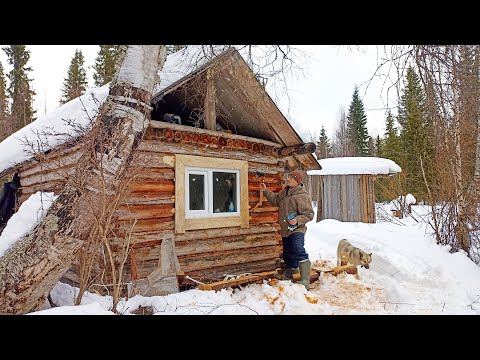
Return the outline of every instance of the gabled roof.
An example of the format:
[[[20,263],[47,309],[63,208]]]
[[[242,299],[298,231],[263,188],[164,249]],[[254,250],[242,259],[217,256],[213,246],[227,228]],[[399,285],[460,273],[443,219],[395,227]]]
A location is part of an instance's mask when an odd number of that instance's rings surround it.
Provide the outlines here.
[[[156,88],[152,102],[156,103],[164,96],[174,91],[190,81],[207,69],[217,66],[214,75],[217,91],[219,110],[227,116],[240,134],[277,142],[286,146],[301,144],[303,141],[280,111],[236,49],[231,48],[226,50],[222,47],[208,47],[207,51],[201,46],[190,46],[182,50],[168,56],[160,75],[161,82]],[[25,146],[26,141],[39,144],[35,150],[44,152],[54,148],[78,136],[77,129],[87,126],[107,97],[109,89],[109,83],[99,88],[93,88],[83,95],[61,106],[31,123],[10,136],[0,143],[0,178],[34,157],[30,147]],[[320,169],[318,163],[311,154],[295,156],[295,160],[306,169]],[[66,123],[76,123],[75,129]],[[52,130],[57,134],[55,137]]]

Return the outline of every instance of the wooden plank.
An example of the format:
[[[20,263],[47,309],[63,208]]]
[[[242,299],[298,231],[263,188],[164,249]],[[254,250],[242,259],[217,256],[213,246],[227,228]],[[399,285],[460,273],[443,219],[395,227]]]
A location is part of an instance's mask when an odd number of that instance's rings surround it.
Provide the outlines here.
[[[206,76],[207,81],[205,97],[204,102],[204,109],[205,129],[213,131],[217,130],[216,129],[216,114],[215,101],[216,103],[215,84],[214,79],[212,75],[212,70],[208,68]]]
[[[237,227],[249,227],[247,222],[247,226],[242,226],[243,217],[241,216],[230,216],[226,217],[213,217],[209,218],[189,219],[185,219],[185,230],[195,230],[209,228]],[[248,214],[248,207],[247,209],[247,216]]]
[[[259,273],[241,277],[240,278],[223,281],[216,282],[208,284],[200,285],[197,288],[197,289],[206,291],[213,290],[217,291],[225,288],[237,286],[242,284],[246,284],[254,282],[260,280],[270,278],[274,278],[277,272],[274,271]]]
[[[240,197],[240,207],[241,219],[240,228],[249,228],[249,196],[248,191],[245,191],[245,189],[248,189],[248,162],[242,162],[240,166],[240,190],[241,188]]]
[[[175,222],[175,234],[180,234],[185,233],[186,229],[185,218],[185,164],[183,156],[176,156],[175,163]]]

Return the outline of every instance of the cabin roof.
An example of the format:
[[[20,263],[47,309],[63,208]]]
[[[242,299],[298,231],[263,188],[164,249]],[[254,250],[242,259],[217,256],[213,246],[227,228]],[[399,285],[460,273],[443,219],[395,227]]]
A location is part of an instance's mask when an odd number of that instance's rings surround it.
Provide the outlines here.
[[[187,85],[206,70],[215,66],[217,70],[214,75],[220,113],[227,117],[238,134],[276,142],[286,146],[301,144],[303,141],[277,107],[267,92],[258,81],[237,50],[232,48],[225,50],[221,47],[209,47],[207,54],[202,46],[191,46],[168,56],[160,74],[161,82],[155,89],[152,103],[155,104],[165,96],[178,90],[188,94]],[[35,156],[32,150],[45,152],[69,141],[80,135],[79,129],[87,127],[101,105],[106,100],[109,89],[109,83],[101,87],[91,89],[81,96],[59,107],[9,136],[0,143],[0,177],[4,176]],[[306,170],[322,168],[311,154],[292,156],[290,165],[302,167]]]
[[[308,175],[355,175],[359,174],[382,175],[393,175],[402,171],[401,170],[400,166],[390,159],[374,157],[340,157],[336,158],[327,158],[318,160],[322,168],[321,170],[313,170],[307,171]]]

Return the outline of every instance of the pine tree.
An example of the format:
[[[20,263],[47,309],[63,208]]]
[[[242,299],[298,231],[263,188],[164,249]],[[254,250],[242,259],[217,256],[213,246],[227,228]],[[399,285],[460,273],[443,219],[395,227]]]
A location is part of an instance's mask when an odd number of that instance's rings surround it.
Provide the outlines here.
[[[62,91],[62,97],[60,100],[60,104],[63,104],[81,95],[85,92],[87,85],[86,75],[86,71],[84,67],[84,59],[83,55],[81,51],[77,49],[74,56],[71,61],[68,71],[67,76],[64,80]]]
[[[126,49],[126,45],[100,45],[100,49],[96,59],[93,67],[95,71],[93,77],[95,82],[95,86],[102,86],[111,81],[120,62],[120,59],[124,56]]]
[[[0,141],[1,141],[8,136],[7,127],[7,108],[8,104],[7,101],[6,84],[6,80],[2,63],[0,61]]]
[[[420,199],[425,198],[426,188],[424,182],[421,163],[426,174],[431,174],[431,163],[433,156],[433,147],[431,141],[431,135],[432,129],[428,122],[424,109],[425,101],[424,93],[420,83],[419,78],[412,67],[408,67],[406,75],[405,84],[400,101],[398,121],[401,127],[400,132],[401,153],[400,158],[400,165],[406,176],[406,191],[415,195]]]
[[[354,145],[354,150],[352,155],[357,156],[364,156],[368,155],[368,131],[366,127],[367,118],[364,110],[364,106],[362,101],[359,96],[358,89],[356,86],[352,97],[352,101],[349,108],[349,112],[347,116],[347,124],[348,134],[350,142]]]
[[[326,134],[324,127],[322,126],[319,137],[317,143],[317,147],[315,153],[318,159],[320,159],[332,157],[332,148],[330,142],[330,140]]]
[[[31,88],[31,79],[28,78],[28,73],[33,70],[31,67],[27,67],[26,65],[30,57],[30,52],[27,50],[25,45],[11,45],[8,47],[3,48],[8,57],[8,61],[10,65],[13,65],[13,68],[8,75],[10,82],[8,89],[8,94],[12,101],[10,115],[11,113],[11,124],[12,132],[16,131],[35,120],[34,116],[36,112],[32,106],[35,93]]]

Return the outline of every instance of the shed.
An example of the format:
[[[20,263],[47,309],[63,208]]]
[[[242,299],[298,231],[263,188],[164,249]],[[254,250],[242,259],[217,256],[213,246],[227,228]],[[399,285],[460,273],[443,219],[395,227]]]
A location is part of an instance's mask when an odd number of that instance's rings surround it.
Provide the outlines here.
[[[265,201],[262,206],[255,206],[259,201],[259,184],[262,180],[274,191],[280,190],[289,171],[322,169],[313,155],[314,147],[304,143],[280,111],[237,50],[231,48],[207,59],[190,61],[204,49],[189,47],[168,57],[160,74],[161,82],[152,101],[151,119],[131,162],[128,173],[131,178],[127,195],[117,208],[114,242],[130,237],[131,247],[123,281],[129,283],[146,278],[158,268],[164,240],[172,238],[184,285],[189,284],[188,277],[203,281],[221,280],[226,274],[233,275],[275,270],[279,265],[282,246],[278,223],[278,209]],[[81,155],[82,143],[65,123],[65,118],[79,126],[84,125],[110,92],[107,84],[65,104],[20,130],[0,143],[0,177],[18,174],[20,179],[19,205],[38,190],[61,193],[66,181],[74,175],[76,161]],[[48,127],[68,136],[46,136],[48,141],[41,141],[44,156],[42,161],[25,151],[24,139]],[[64,276],[64,280],[74,284],[78,284],[78,261]],[[96,269],[101,272],[101,260]],[[113,243],[112,248],[123,246]]]
[[[388,159],[375,157],[339,157],[318,160],[322,168],[321,170],[312,170],[307,172],[306,186],[309,190],[313,200],[317,202],[317,222],[326,219],[335,219],[340,221],[372,223],[376,223],[375,208],[374,182],[377,176],[393,176],[402,170],[394,161]]]

